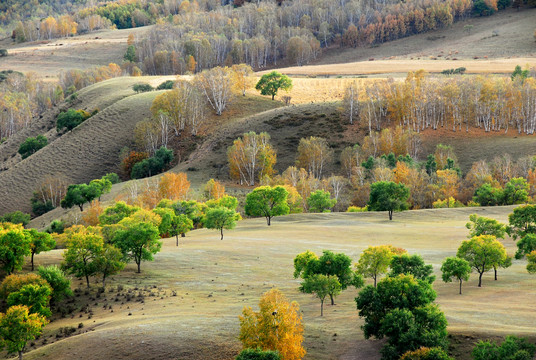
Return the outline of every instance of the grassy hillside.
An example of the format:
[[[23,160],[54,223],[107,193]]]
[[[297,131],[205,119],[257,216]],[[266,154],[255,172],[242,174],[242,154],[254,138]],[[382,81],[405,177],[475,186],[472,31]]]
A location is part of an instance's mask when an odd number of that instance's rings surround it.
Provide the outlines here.
[[[71,317],[56,320],[46,327],[44,336],[36,342],[39,347],[46,338],[47,345],[25,355],[26,359],[100,359],[113,357],[117,359],[233,359],[241,347],[237,339],[239,329],[238,316],[245,305],[257,309],[259,296],[272,287],[280,288],[291,300],[299,301],[305,326],[306,359],[316,360],[339,359],[377,360],[381,341],[364,341],[354,301],[356,289],[349,289],[336,299],[336,306],[326,306],[324,318],[320,317],[319,300],[298,292],[299,281],[293,279],[293,257],[306,249],[319,253],[325,249],[346,253],[356,261],[363,249],[370,245],[389,244],[405,248],[412,254],[421,254],[426,262],[433,264],[436,277],[440,279],[440,265],[445,257],[454,255],[458,246],[468,236],[464,225],[471,213],[492,217],[504,222],[513,207],[425,210],[396,213],[391,223],[386,213],[320,214],[294,215],[277,218],[269,229],[262,218],[241,221],[235,230],[225,232],[224,240],[220,241],[217,231],[203,229],[190,232],[177,249],[174,238],[165,240],[163,248],[152,263],[142,263],[142,274],[135,274],[135,265],[131,264],[118,276],[113,279],[105,293],[84,295],[84,283],[76,280],[73,285],[83,288],[78,301],[90,302],[90,308],[82,312],[77,308]],[[457,285],[436,280],[434,287],[438,293],[437,301],[448,319],[452,350],[458,360],[469,360],[469,350],[479,338],[503,336],[509,334],[536,336],[535,278],[525,271],[525,261],[515,261],[511,268],[499,270],[499,280],[494,282],[492,272],[485,274],[482,288],[477,287],[477,274],[464,284],[464,295],[458,295]],[[81,322],[85,325],[71,337],[59,340],[55,336],[61,326],[77,326]],[[36,256],[37,264],[48,264],[61,261],[61,250]],[[503,242],[510,254],[515,252],[515,243],[507,238]],[[125,289],[117,289],[120,283]]]

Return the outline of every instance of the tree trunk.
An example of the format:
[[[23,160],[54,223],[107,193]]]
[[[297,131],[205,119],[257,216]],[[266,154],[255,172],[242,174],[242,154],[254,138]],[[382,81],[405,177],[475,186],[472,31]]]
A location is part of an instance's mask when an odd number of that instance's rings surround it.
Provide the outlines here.
[[[179,245],[178,234],[176,236],[176,246],[178,246]]]
[[[18,356],[19,360],[22,360],[23,358],[23,352],[22,351],[18,351]]]
[[[137,273],[141,273],[140,264],[141,266],[141,258],[140,261],[137,261]]]
[[[82,213],[83,211],[83,204],[82,204],[80,205],[79,206],[79,207]]]
[[[87,275],[85,275],[86,280],[87,284],[87,287],[90,288],[89,276]]]
[[[220,229],[221,233],[221,239],[219,240],[223,240],[223,227]]]
[[[102,286],[104,290],[105,288],[105,283],[106,275],[103,275]]]
[[[274,100],[275,94],[272,94],[272,100]]]
[[[391,210],[388,211],[389,215],[389,220],[392,221],[392,219],[393,211]]]
[[[494,280],[497,281],[497,267],[494,267]]]
[[[374,281],[374,286],[376,289],[376,280],[377,276],[375,276],[373,277]]]
[[[459,293],[461,296],[462,292],[462,279],[459,279]]]
[[[323,307],[324,301],[325,300],[321,299],[321,318],[323,315]]]
[[[481,287],[482,278],[483,272],[481,272],[479,276],[479,280],[478,287]]]
[[[329,294],[331,300],[331,304],[332,306],[336,304],[334,304],[334,299],[333,294]]]
[[[267,225],[270,226],[271,224],[271,218],[269,215],[267,218]]]
[[[32,250],[31,257],[31,271],[34,271],[34,254],[35,254]]]

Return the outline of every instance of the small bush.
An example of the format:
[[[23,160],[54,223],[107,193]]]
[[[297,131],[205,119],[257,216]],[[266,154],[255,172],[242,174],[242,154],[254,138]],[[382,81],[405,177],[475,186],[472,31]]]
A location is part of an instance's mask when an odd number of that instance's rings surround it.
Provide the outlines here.
[[[170,80],[168,80],[158,85],[156,89],[159,90],[166,90],[173,89],[174,83],[174,81]]]
[[[93,115],[83,110],[78,110],[70,109],[65,112],[60,112],[57,118],[56,127],[58,132],[65,128],[70,131],[92,116]]]
[[[141,83],[143,84],[135,84],[133,87],[133,89],[136,93],[153,91],[154,89],[151,85],[146,83]]]
[[[56,302],[61,301],[64,297],[68,296],[72,296],[71,281],[66,276],[64,272],[56,265],[45,267],[40,266],[38,269],[38,274],[45,280],[46,280],[53,290],[52,295],[52,299]]]
[[[30,221],[30,214],[27,214],[20,211],[17,211],[13,212],[4,214],[4,216],[0,216],[0,222],[8,222],[14,224],[21,224],[25,227]]]
[[[367,206],[363,207],[353,206],[349,206],[346,212],[366,212],[368,211],[368,207]]]
[[[63,221],[59,220],[54,220],[46,229],[45,231],[48,233],[53,234],[51,233],[62,234],[64,231],[65,225]]]
[[[24,159],[30,156],[48,144],[48,140],[44,135],[39,135],[36,137],[28,137],[19,147],[18,152],[22,157]]]
[[[0,57],[4,57],[8,56],[8,50],[6,49],[0,49]]]
[[[235,360],[280,360],[281,358],[278,352],[268,350],[254,349],[243,349],[240,353]]]
[[[109,180],[112,184],[116,184],[120,182],[120,178],[119,178],[118,174],[114,173],[108,173],[101,179],[104,179]]]

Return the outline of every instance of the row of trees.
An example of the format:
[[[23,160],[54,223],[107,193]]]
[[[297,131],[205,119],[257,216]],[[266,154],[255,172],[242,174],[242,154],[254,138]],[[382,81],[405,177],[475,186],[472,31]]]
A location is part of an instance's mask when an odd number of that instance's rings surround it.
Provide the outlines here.
[[[534,105],[536,97],[536,78],[517,76],[511,77],[478,77],[469,79],[464,77],[442,78],[428,77],[422,70],[415,73],[410,72],[403,83],[391,79],[349,84],[343,103],[343,112],[351,124],[358,118],[361,126],[371,132],[398,125],[416,132],[431,129],[445,128],[454,131],[467,131],[471,128],[478,128],[487,132],[515,130],[519,133],[533,134],[536,129],[536,109]]]

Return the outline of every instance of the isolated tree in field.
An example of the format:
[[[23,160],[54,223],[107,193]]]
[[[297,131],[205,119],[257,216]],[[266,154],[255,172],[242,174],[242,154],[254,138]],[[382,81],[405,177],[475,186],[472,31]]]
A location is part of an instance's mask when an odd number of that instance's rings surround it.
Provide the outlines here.
[[[104,245],[104,241],[97,228],[90,227],[86,228],[82,226],[76,225],[65,231],[65,241],[66,249],[63,253],[64,260],[62,264],[62,268],[71,274],[77,277],[85,277],[88,289],[90,286],[89,277],[96,274],[97,270],[95,261],[102,252]]]
[[[246,196],[245,213],[249,216],[265,216],[268,226],[270,226],[272,217],[288,214],[290,210],[287,201],[288,192],[284,187],[280,186],[271,187],[269,186],[262,186],[256,188]]]
[[[69,278],[67,278],[65,274],[61,268],[55,265],[44,267],[40,266],[38,269],[39,276],[43,279],[49,284],[52,289],[52,296],[51,300],[57,303],[67,296],[71,296],[73,294],[71,288],[71,282]]]
[[[318,274],[329,276],[335,276],[340,284],[341,290],[345,290],[347,287],[352,285],[358,288],[363,286],[364,282],[362,277],[352,271],[352,259],[344,253],[334,253],[328,250],[324,250],[321,257],[317,257],[317,255],[309,251],[298,254],[294,260],[294,278],[301,277],[305,280],[313,275]],[[334,305],[334,297],[339,293],[333,292],[327,292],[330,295],[331,305]],[[304,287],[304,282],[301,283],[300,290]]]
[[[454,360],[453,358],[449,357],[447,353],[444,349],[437,347],[427,348],[429,347],[422,347],[413,351],[409,351],[403,354],[400,360]]]
[[[343,113],[348,119],[351,125],[354,121],[359,115],[360,111],[359,103],[360,105],[359,98],[359,87],[357,81],[354,81],[346,87],[345,94],[343,101]]]
[[[320,189],[310,194],[310,195],[307,199],[308,208],[309,212],[314,213],[319,213],[330,212],[330,210],[336,204],[337,200],[335,199],[331,199],[331,195],[328,191],[320,190]]]
[[[431,284],[425,281],[415,279],[412,275],[402,274],[396,277],[387,277],[381,280],[376,288],[370,285],[361,290],[355,300],[359,314],[366,321],[362,327],[366,339],[372,336],[379,338],[388,337],[388,342],[382,350],[382,359],[396,359],[409,350],[415,350],[423,346],[428,347],[440,347],[445,349],[447,344],[446,320],[444,315],[433,302],[437,296]]]
[[[374,281],[374,287],[376,287],[378,277],[382,274],[386,273],[393,257],[396,254],[393,247],[386,245],[382,245],[378,246],[370,246],[366,249],[362,253],[356,267],[357,272],[365,277],[371,277]]]
[[[497,238],[504,238],[506,231],[506,226],[494,219],[485,217],[478,216],[477,214],[471,214],[469,217],[470,222],[466,223],[465,228],[469,229],[469,233],[468,238],[471,238],[475,236],[486,235],[491,235]]]
[[[260,80],[256,83],[255,89],[260,91],[262,95],[271,95],[273,100],[279,89],[283,90],[288,91],[292,88],[292,80],[288,76],[280,74],[276,71],[273,71],[268,74],[263,75]]]
[[[482,235],[480,236],[476,236],[469,240],[464,241],[457,251],[457,257],[467,260],[471,267],[475,269],[479,274],[479,282],[478,286],[481,287],[483,273],[493,269],[495,264],[499,264],[507,260],[507,255],[504,247],[494,236],[488,235]]]
[[[274,172],[273,166],[276,164],[276,153],[270,143],[270,138],[269,134],[264,132],[257,134],[254,132],[243,133],[243,136],[235,140],[227,152],[231,178],[251,186],[255,185],[255,182],[266,176],[271,177]]]
[[[313,176],[317,179],[321,179],[326,166],[331,162],[333,156],[333,152],[330,148],[326,139],[312,136],[311,137],[300,139],[297,151],[298,153],[296,161],[297,166],[305,169]]]
[[[125,260],[133,260],[137,265],[137,273],[141,273],[141,261],[153,261],[153,255],[160,251],[162,244],[160,240],[158,226],[150,222],[139,221],[132,218],[125,218],[119,223],[120,227],[115,234],[112,240],[112,244],[118,248],[123,254]]]
[[[47,145],[48,141],[46,137],[42,135],[38,135],[37,137],[29,137],[19,146],[18,152],[22,157],[23,160]]]
[[[282,360],[278,352],[269,350],[263,350],[257,348],[257,349],[243,349],[235,359],[236,360]]]
[[[34,313],[30,314],[28,307],[19,305],[10,307],[5,314],[0,313],[0,338],[2,341],[0,344],[2,347],[6,346],[9,353],[18,353],[19,360],[23,360],[23,352],[25,349],[27,342],[40,336],[43,328],[48,322],[45,317]]]
[[[31,245],[30,243],[31,251],[31,271],[35,270],[34,269],[34,255],[38,254],[42,252],[52,250],[56,246],[56,242],[50,234],[45,232],[39,232],[34,229],[30,229],[28,232],[31,239]]]
[[[473,360],[532,360],[536,352],[536,347],[525,338],[508,335],[502,344],[498,344],[494,342],[486,341],[479,341],[473,349],[471,354]]]
[[[31,237],[28,231],[23,229],[22,225],[18,224],[16,225],[8,223],[0,223],[0,263],[1,269],[7,273],[8,275],[12,273],[16,270],[20,270],[24,262],[24,257],[31,255]]]
[[[433,266],[425,264],[421,256],[416,254],[414,255],[402,254],[400,255],[394,255],[391,260],[390,265],[391,270],[388,275],[391,277],[395,277],[401,274],[412,275],[416,278],[415,279],[426,281],[432,284],[436,278],[433,274]]]
[[[271,289],[262,296],[259,303],[259,312],[255,312],[249,307],[244,308],[241,316],[239,316],[240,324],[240,332],[239,339],[242,343],[244,350],[248,348],[278,351],[282,359],[289,360],[298,360],[302,359],[306,352],[302,345],[304,329],[302,323],[302,318],[297,301],[290,303],[282,293],[276,289]]]
[[[462,282],[468,280],[471,272],[471,267],[468,261],[464,259],[457,257],[450,257],[445,259],[441,267],[442,276],[443,282],[450,282],[454,279],[458,280],[459,284],[459,294],[462,295]]]
[[[300,290],[305,293],[315,294],[319,298],[321,302],[321,316],[323,316],[323,307],[325,298],[330,294],[333,298],[341,293],[341,285],[338,280],[337,276],[331,275],[327,276],[322,274],[314,274],[304,279],[302,283]]]
[[[536,205],[525,205],[517,207],[513,211],[513,213],[509,214],[509,225],[507,229],[508,234],[515,240],[517,240],[517,238],[521,238],[528,234],[536,234]]]
[[[124,60],[132,63],[137,62],[136,50],[134,45],[128,45],[126,53],[125,53],[123,58]]]
[[[96,275],[102,275],[102,287],[105,288],[105,282],[108,277],[116,274],[123,270],[126,264],[123,260],[123,255],[119,249],[114,246],[105,243],[101,252],[95,260]]]
[[[221,240],[223,240],[223,229],[229,230],[234,228],[237,222],[240,218],[240,214],[231,209],[221,206],[217,207],[208,209],[204,216],[203,223],[206,228],[211,229],[216,229],[220,231],[221,236]]]
[[[22,288],[15,292],[10,293],[7,298],[7,306],[23,305],[28,307],[31,313],[35,313],[49,318],[52,314],[49,308],[49,304],[52,292],[51,287],[47,284],[45,285],[30,284],[22,286]]]
[[[392,220],[393,211],[399,211],[406,210],[408,207],[409,190],[405,185],[392,182],[382,181],[371,184],[370,196],[368,204],[368,211],[388,211],[389,216],[389,220]]]
[[[217,115],[221,115],[234,95],[233,72],[227,67],[215,67],[209,70],[205,70],[196,76],[195,81],[197,85],[205,95],[208,101],[215,111]]]
[[[101,195],[99,187],[94,185],[92,186],[85,184],[74,184],[68,186],[67,192],[65,196],[60,203],[62,208],[70,208],[74,206],[78,206],[82,212],[85,203],[90,202],[97,198]]]

